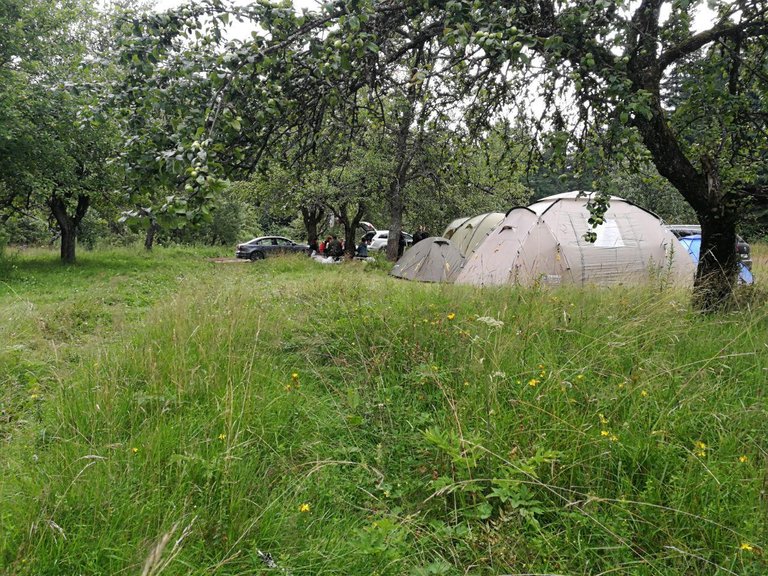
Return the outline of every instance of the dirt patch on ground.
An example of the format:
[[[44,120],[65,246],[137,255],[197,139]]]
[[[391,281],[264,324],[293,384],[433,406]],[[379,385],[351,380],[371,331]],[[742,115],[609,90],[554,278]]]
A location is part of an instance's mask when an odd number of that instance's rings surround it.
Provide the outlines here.
[[[251,261],[244,259],[233,258],[221,257],[215,258],[208,258],[208,261],[211,262],[225,264],[247,263]]]

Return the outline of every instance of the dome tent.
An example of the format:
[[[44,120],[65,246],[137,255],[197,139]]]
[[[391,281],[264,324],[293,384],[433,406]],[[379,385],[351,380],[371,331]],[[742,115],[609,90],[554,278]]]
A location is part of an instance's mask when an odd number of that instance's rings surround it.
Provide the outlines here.
[[[468,257],[485,239],[490,231],[494,229],[504,218],[506,214],[499,212],[492,212],[479,215],[465,220],[453,233],[450,239],[453,244],[463,256]]]
[[[393,276],[409,280],[414,280],[426,282],[453,282],[457,275],[464,261],[463,257],[450,241],[441,237],[431,237],[418,242],[408,249],[395,265],[389,273]]]
[[[467,260],[456,282],[464,284],[485,285],[518,284],[528,285],[538,282],[548,285],[572,284],[582,286],[590,284],[605,285],[624,283],[640,283],[666,273],[672,283],[691,286],[694,275],[694,269],[686,250],[655,215],[619,197],[612,197],[602,225],[596,227],[597,240],[593,243],[587,242],[583,235],[592,229],[588,222],[587,202],[591,193],[570,192],[545,198],[526,208],[513,208],[499,225]]]
[[[470,219],[470,217],[462,217],[454,220],[450,222],[444,231],[442,237],[446,239],[451,239],[453,235],[460,226]]]

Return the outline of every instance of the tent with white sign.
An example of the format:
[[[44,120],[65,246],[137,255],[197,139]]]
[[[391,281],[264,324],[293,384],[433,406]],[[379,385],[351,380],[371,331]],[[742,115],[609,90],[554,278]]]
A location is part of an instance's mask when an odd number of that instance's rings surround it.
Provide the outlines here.
[[[602,225],[594,229],[588,224],[589,214],[587,206],[591,193],[570,192],[544,198],[526,208],[515,208],[509,211],[504,219],[467,260],[456,281],[460,284],[487,285],[519,284],[526,285],[537,283],[548,285],[608,285],[626,283],[636,284],[661,278],[677,285],[691,286],[695,269],[685,249],[657,216],[619,197],[612,197]],[[597,237],[594,243],[585,240],[585,233],[594,231]]]

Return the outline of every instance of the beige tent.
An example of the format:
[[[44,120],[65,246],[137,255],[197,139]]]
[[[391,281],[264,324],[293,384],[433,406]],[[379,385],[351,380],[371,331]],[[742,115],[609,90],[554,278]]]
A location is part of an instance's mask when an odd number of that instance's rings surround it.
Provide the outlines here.
[[[471,218],[469,217],[463,217],[454,220],[447,226],[442,235],[443,238],[450,240],[458,228],[468,220]]]
[[[453,244],[463,256],[468,257],[485,239],[490,231],[494,229],[505,217],[504,213],[493,212],[479,215],[468,219],[457,228],[450,239]]]
[[[463,257],[450,241],[441,237],[429,237],[415,244],[404,253],[390,272],[391,275],[409,280],[414,280],[428,282],[453,282],[457,275],[464,261]]]
[[[656,216],[621,198],[612,197],[603,224],[596,229],[597,239],[594,243],[587,242],[583,235],[593,228],[587,222],[589,215],[586,206],[589,195],[579,197],[576,191],[542,199],[529,207],[511,209],[504,220],[466,262],[456,282],[465,284],[484,285],[517,284],[528,285],[538,282],[549,285],[572,284],[583,286],[589,284],[603,285],[644,282],[654,278],[664,277],[679,285],[692,285],[695,269],[686,251]]]

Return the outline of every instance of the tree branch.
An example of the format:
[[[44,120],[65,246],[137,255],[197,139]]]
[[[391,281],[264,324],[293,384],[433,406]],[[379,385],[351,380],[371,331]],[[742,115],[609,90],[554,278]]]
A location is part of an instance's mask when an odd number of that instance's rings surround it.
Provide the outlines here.
[[[692,36],[679,44],[669,48],[660,55],[657,62],[660,70],[664,69],[684,57],[695,52],[707,44],[717,40],[745,38],[762,35],[768,33],[768,22],[752,20],[735,25],[719,24],[715,27]]]

